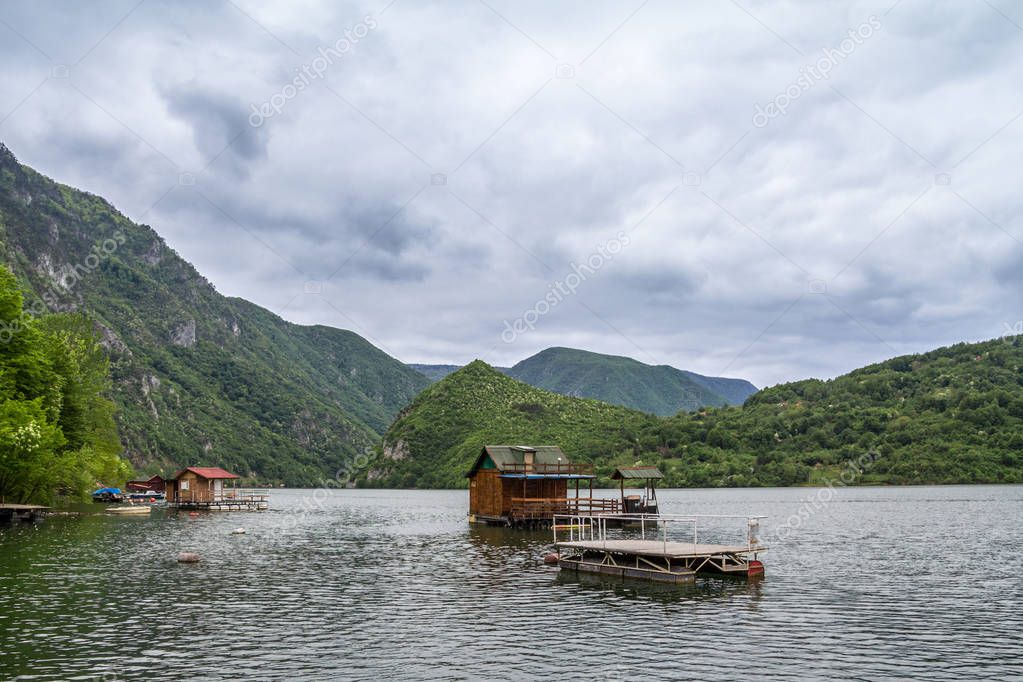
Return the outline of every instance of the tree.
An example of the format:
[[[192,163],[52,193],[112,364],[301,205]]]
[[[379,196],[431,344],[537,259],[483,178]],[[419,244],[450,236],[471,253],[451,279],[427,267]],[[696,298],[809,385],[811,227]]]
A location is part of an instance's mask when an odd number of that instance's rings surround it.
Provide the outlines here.
[[[83,498],[97,482],[120,483],[130,475],[130,468],[120,456],[121,447],[116,428],[113,404],[105,395],[109,388],[108,362],[90,322],[82,315],[57,314],[33,318],[23,313],[23,296],[12,273],[0,266],[0,452],[0,499],[19,502],[48,502],[56,493]]]

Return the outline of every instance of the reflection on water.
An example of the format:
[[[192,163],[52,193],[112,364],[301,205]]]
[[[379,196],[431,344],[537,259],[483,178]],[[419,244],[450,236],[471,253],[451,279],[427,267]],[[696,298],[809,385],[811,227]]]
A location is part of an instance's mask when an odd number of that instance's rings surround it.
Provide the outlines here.
[[[558,571],[542,563],[551,535],[467,526],[465,491],[341,491],[314,499],[312,491],[275,491],[270,512],[199,515],[157,511],[147,517],[63,516],[0,530],[0,679],[367,679],[534,678],[622,679],[859,677],[1004,679],[1022,675],[1018,536],[1023,517],[1023,487],[982,487],[846,489],[780,536],[777,532],[812,493],[797,489],[660,492],[662,511],[680,514],[765,513],[766,579],[752,583],[731,579],[700,579],[693,585],[669,585]],[[177,551],[198,551],[204,562],[187,566],[174,561]]]

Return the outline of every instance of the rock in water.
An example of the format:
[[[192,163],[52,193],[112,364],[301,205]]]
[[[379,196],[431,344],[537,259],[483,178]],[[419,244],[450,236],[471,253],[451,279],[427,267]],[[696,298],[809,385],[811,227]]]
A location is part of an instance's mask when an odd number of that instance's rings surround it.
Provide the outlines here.
[[[200,557],[197,553],[191,552],[180,552],[177,557],[177,561],[180,563],[196,563],[200,562]]]
[[[559,554],[555,552],[551,552],[544,556],[544,563],[550,565],[556,564],[559,562],[560,558]]]

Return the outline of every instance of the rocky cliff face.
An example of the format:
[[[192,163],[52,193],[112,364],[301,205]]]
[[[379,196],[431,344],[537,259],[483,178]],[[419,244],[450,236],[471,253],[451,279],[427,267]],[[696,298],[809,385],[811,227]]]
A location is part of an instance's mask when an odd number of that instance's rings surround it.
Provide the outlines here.
[[[150,227],[133,223],[102,198],[57,183],[20,164],[5,146],[0,145],[0,258],[32,292],[29,309],[74,310],[89,315],[111,357],[120,432],[129,459],[145,471],[205,462],[235,469],[236,473],[293,485],[312,483],[377,441],[398,410],[428,384],[428,380],[349,331],[293,325],[247,301],[221,296],[190,264],[178,256]]]

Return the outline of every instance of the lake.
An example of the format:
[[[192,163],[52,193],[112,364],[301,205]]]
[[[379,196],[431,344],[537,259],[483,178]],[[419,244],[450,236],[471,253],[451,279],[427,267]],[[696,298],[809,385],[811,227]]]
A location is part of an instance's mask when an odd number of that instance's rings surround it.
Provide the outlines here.
[[[791,679],[795,678],[922,679],[1004,679],[1023,676],[1023,550],[1023,486],[953,486],[937,487],[659,490],[662,513],[764,515],[766,578],[756,582],[712,577],[684,587],[572,574],[542,564],[551,535],[468,526],[466,491],[274,490],[270,512],[189,515],[160,511],[142,518],[93,515],[49,518],[0,530],[0,680],[224,679],[312,680],[327,679]],[[198,551],[201,564],[177,564],[178,551]]]

